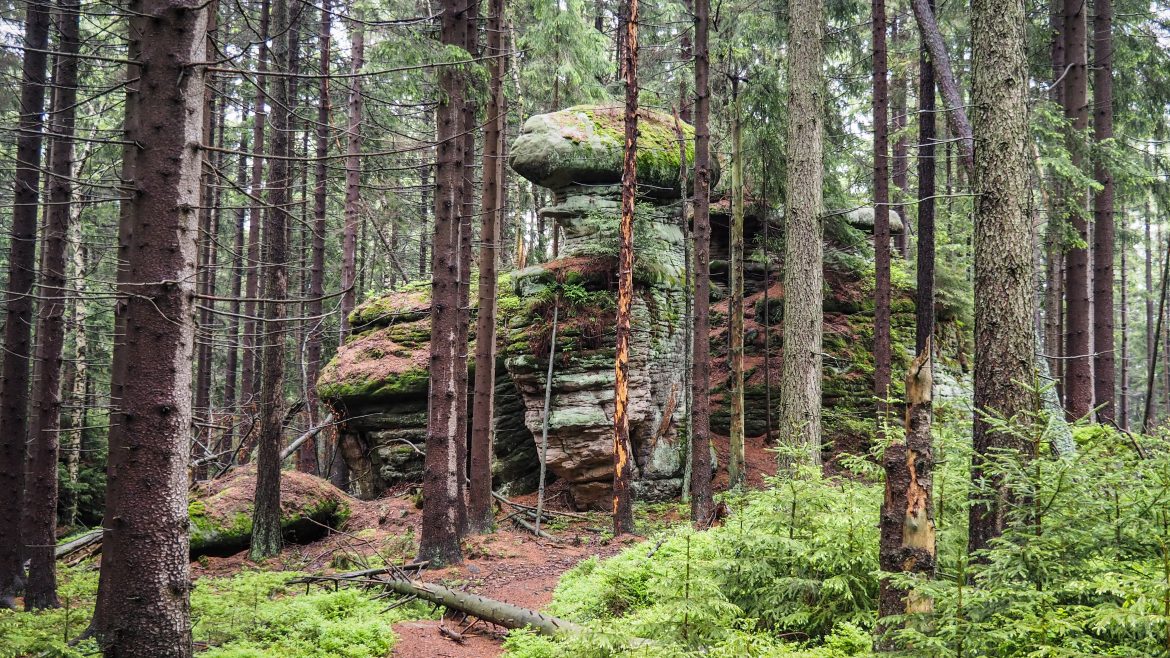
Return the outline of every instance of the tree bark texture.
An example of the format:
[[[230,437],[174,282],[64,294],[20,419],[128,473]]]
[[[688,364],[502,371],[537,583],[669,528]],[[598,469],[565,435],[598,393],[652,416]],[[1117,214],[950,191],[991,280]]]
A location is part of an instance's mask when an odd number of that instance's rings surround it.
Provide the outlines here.
[[[1089,284],[1090,262],[1088,247],[1068,246],[1065,257],[1066,267],[1065,291],[1066,301],[1064,396],[1066,410],[1070,419],[1083,418],[1091,413],[1093,402],[1091,311]],[[1064,110],[1072,130],[1068,136],[1068,146],[1073,167],[1082,168],[1085,158],[1085,132],[1088,126],[1088,116],[1085,3],[1081,0],[1064,0],[1064,31],[1067,68],[1064,79]],[[1089,244],[1088,226],[1084,189],[1067,189],[1065,196],[1064,214],[1076,238],[1083,244]]]
[[[459,358],[466,347],[458,344],[460,314],[459,303],[459,206],[462,183],[463,141],[460,132],[463,97],[460,74],[449,66],[438,72],[442,92],[436,112],[437,127],[435,209],[432,254],[432,277],[430,395],[423,490],[425,500],[420,538],[419,559],[445,564],[461,561],[461,530],[457,510],[461,487],[458,454],[466,440],[457,434],[458,416],[467,411],[457,406],[457,368],[466,369],[466,363]],[[444,0],[442,4],[441,39],[444,44],[463,46],[465,41],[466,20],[458,0]]]
[[[911,0],[912,9],[918,24],[923,44],[928,51],[934,74],[937,79],[936,83],[944,101],[951,134],[958,137],[960,144],[960,158],[966,171],[970,173],[973,166],[973,148],[972,126],[968,118],[961,90],[955,78],[946,46],[937,22],[931,0]]]
[[[697,337],[709,336],[710,274],[710,137],[709,42],[710,0],[694,0],[695,50],[695,144],[694,213],[693,225],[695,245],[694,325],[693,335]],[[713,507],[710,454],[710,340],[693,340],[692,407],[691,475],[690,488],[692,522],[698,526],[706,524],[711,516]]]
[[[935,267],[936,170],[936,129],[937,125],[934,70],[928,49],[921,49],[919,56],[919,109],[918,118],[919,140],[917,167],[918,172],[916,299],[916,331],[915,338],[916,352],[921,354],[934,331],[935,311],[934,289]],[[934,0],[929,0],[926,8],[933,16]]]
[[[506,187],[503,165],[503,141],[505,137],[507,108],[503,90],[507,61],[503,40],[505,1],[492,0],[489,5],[487,20],[487,44],[484,56],[489,58],[491,77],[483,144],[483,185],[481,203],[478,306],[476,343],[469,500],[469,529],[480,532],[489,530],[494,522],[492,507],[492,459],[497,317],[497,267],[499,263],[500,236]]]
[[[280,499],[280,455],[284,417],[285,344],[286,330],[284,319],[288,285],[287,263],[290,190],[290,163],[288,159],[291,118],[295,101],[291,94],[289,77],[279,75],[273,79],[272,152],[274,156],[269,165],[266,224],[264,230],[266,244],[265,291],[265,307],[261,349],[262,367],[259,406],[260,423],[250,559],[257,561],[278,554],[282,546]],[[274,33],[273,63],[288,70],[291,56],[294,30],[290,29],[289,0],[274,0],[272,17]]]
[[[363,116],[362,78],[357,76],[364,65],[364,24],[355,20],[351,26],[351,71],[355,76],[351,78],[347,112],[348,120],[346,135],[347,141],[347,156],[345,160],[346,185],[342,250],[341,281],[342,294],[341,299],[340,340],[344,341],[349,334],[349,315],[356,303],[357,240],[361,198],[361,158],[361,130]]]
[[[57,520],[59,431],[61,427],[62,361],[65,338],[67,243],[71,214],[72,186],[78,65],[80,4],[75,0],[64,0],[57,15],[59,39],[53,77],[49,188],[42,248],[39,290],[41,301],[37,317],[37,343],[34,362],[32,411],[26,461],[23,535],[29,568],[25,591],[25,606],[27,610],[57,607],[55,546]]]
[[[1010,419],[1037,406],[1029,387],[1035,378],[1034,362],[1031,227],[1026,211],[1028,178],[1025,34],[1026,19],[1022,0],[974,0],[972,5],[974,129],[979,138],[975,150],[975,304],[974,447],[972,481],[982,480],[985,457],[997,449],[1016,449],[1025,454],[1030,448],[1008,433],[994,431],[987,421],[987,414]],[[1003,531],[1009,496],[993,473],[989,475],[994,494],[975,492],[969,516],[969,551],[980,550]]]
[[[206,5],[192,1],[139,0],[130,4],[129,51],[143,66],[130,65],[127,110],[128,172],[133,172],[134,190],[121,219],[134,224],[120,228],[127,264],[119,276],[123,333],[116,342],[113,375],[116,385],[110,424],[121,428],[110,437],[102,566],[93,628],[105,655],[121,658],[188,658],[192,652],[189,607],[187,478],[188,446],[192,419],[191,398],[200,167],[198,144],[202,121],[203,70],[194,64],[205,61]]]
[[[1095,179],[1102,187],[1094,195],[1093,278],[1094,396],[1099,422],[1108,423],[1116,421],[1115,398],[1116,372],[1114,346],[1114,182],[1105,153],[1113,136],[1112,0],[1095,0],[1096,14],[1094,22],[1094,107],[1093,126],[1097,156],[1094,160]]]
[[[879,431],[885,419],[891,378],[891,265],[889,138],[888,131],[889,97],[886,0],[871,0],[873,63],[872,77],[873,87],[873,185],[875,272],[873,351],[874,357],[874,394],[877,399],[877,414]]]
[[[4,353],[0,363],[3,372],[0,378],[0,607],[12,607],[16,595],[23,586],[23,569],[21,520],[24,485],[24,465],[28,427],[28,408],[31,330],[33,323],[33,287],[35,282],[37,221],[40,191],[40,170],[50,17],[48,3],[30,2],[26,8],[19,124],[16,139],[16,167],[8,258],[8,277],[5,293]]]
[[[633,241],[637,186],[636,154],[638,131],[638,93],[637,80],[638,36],[638,0],[625,0],[625,9],[620,40],[622,47],[621,71],[625,90],[625,107],[624,124],[625,134],[622,181],[621,214],[619,229],[618,286],[615,368],[614,459],[614,474],[612,500],[613,534],[617,536],[634,531],[631,495],[632,468],[629,437],[628,401],[629,351],[634,262]]]
[[[894,73],[890,127],[895,136],[892,154],[892,170],[891,175],[897,202],[893,207],[898,208],[899,214],[904,221],[904,229],[896,238],[898,252],[904,260],[909,257],[909,235],[908,214],[905,209],[909,198],[908,177],[909,171],[908,138],[904,133],[907,123],[908,82],[905,67],[898,67]],[[891,20],[891,39],[896,52],[902,52],[908,39],[899,18],[896,14]]]
[[[824,0],[792,0],[790,7],[789,83],[787,144],[788,154],[785,213],[784,327],[783,338],[785,357],[782,361],[779,424],[781,442],[806,452],[811,463],[820,463],[823,314],[823,223],[822,219],[824,95],[823,62]]]

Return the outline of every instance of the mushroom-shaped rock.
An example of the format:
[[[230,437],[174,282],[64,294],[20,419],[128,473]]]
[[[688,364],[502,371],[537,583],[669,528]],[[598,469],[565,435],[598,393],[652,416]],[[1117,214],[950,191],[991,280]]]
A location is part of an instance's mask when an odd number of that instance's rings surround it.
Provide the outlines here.
[[[875,218],[875,208],[866,206],[850,210],[845,216],[849,224],[854,227],[872,234],[874,232]],[[889,213],[890,233],[893,235],[901,234],[904,230],[904,226],[899,212],[895,210],[891,209]]]
[[[616,184],[621,182],[624,146],[624,109],[619,106],[598,106],[582,105],[555,112],[533,116],[525,122],[520,135],[511,147],[510,166],[518,173],[538,185],[555,190],[572,185]],[[666,114],[649,110],[638,110],[637,179],[643,193],[658,196],[677,196],[679,192],[680,151],[677,130],[682,128],[688,163],[694,163],[694,128]]]

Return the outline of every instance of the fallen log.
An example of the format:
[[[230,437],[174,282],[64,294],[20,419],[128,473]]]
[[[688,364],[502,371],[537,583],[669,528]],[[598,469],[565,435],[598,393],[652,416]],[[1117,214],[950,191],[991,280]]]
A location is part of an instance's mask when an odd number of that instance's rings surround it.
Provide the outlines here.
[[[84,534],[68,542],[58,545],[55,550],[55,558],[59,560],[66,558],[92,545],[100,542],[103,534],[103,530],[97,529]]]
[[[454,590],[434,584],[395,579],[384,581],[385,587],[405,596],[412,596],[478,617],[488,622],[510,629],[530,627],[541,634],[552,637],[583,632],[583,628],[571,622],[532,610],[465,592]]]
[[[331,412],[319,425],[305,432],[281,451],[280,456],[280,462],[291,456],[303,442],[316,436],[323,429],[333,423],[334,416]]]

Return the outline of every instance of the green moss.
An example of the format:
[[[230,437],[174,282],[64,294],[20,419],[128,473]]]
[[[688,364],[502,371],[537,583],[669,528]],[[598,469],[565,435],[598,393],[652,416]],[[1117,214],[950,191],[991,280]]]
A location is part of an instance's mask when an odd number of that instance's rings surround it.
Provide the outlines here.
[[[335,400],[358,399],[370,400],[375,399],[388,399],[425,394],[429,385],[429,372],[420,368],[413,368],[404,372],[382,379],[377,380],[354,378],[319,383],[319,393],[322,398]]]

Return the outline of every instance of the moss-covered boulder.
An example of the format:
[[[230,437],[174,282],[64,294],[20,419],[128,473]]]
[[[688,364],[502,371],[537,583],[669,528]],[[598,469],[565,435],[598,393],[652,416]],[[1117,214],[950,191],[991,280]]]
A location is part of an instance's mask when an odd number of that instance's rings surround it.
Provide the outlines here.
[[[234,469],[224,477],[200,482],[193,491],[188,505],[190,528],[190,554],[193,559],[203,555],[220,556],[232,555],[248,548],[251,538],[256,473],[253,465]],[[339,529],[349,515],[347,496],[325,480],[297,471],[284,471],[281,478],[281,524],[285,541],[292,543],[308,543],[326,534],[329,528]]]
[[[426,448],[430,350],[430,289],[428,284],[416,284],[367,300],[349,315],[353,333],[323,370],[317,383],[320,396],[340,417],[339,438],[342,455],[350,469],[353,494],[365,499],[373,498],[394,487],[421,482]],[[497,488],[508,493],[524,493],[534,488],[538,470],[532,437],[520,418],[515,389],[501,364],[497,369],[495,464]],[[504,291],[511,289],[507,275],[500,281]],[[469,345],[467,354],[474,354],[473,345]]]
[[[621,181],[624,143],[624,107],[615,105],[582,105],[555,112],[533,116],[526,121],[519,136],[512,145],[509,164],[515,171],[538,185],[555,190],[571,185],[615,184]],[[679,193],[680,150],[675,120],[668,114],[642,109],[639,113],[639,131],[637,156],[638,182],[645,194],[677,197]],[[678,122],[684,135],[688,162],[694,162],[694,128],[687,123]]]

